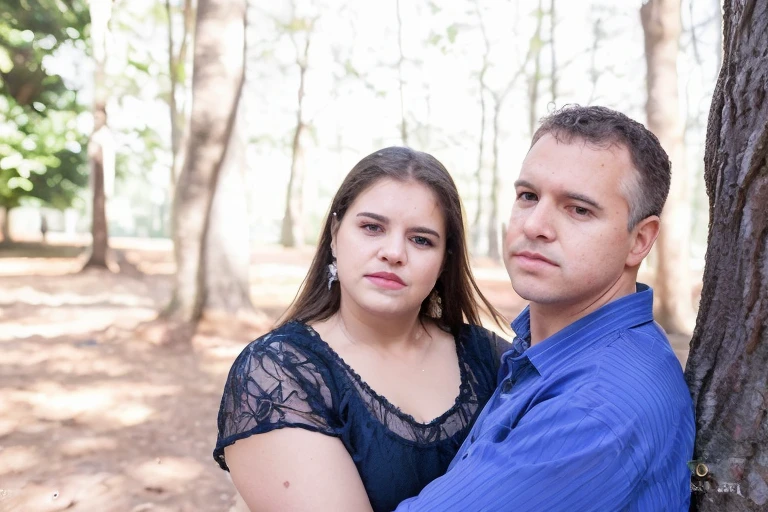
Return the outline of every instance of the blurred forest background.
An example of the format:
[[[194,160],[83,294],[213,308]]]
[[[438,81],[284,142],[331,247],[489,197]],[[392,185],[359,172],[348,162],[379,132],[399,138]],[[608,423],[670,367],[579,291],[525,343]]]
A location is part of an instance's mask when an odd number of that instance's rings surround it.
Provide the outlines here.
[[[261,3],[242,0],[0,0],[0,343],[3,354],[0,403],[0,506],[29,510],[221,510],[227,510],[235,491],[209,456],[215,440],[215,412],[226,370],[244,344],[266,330],[288,304],[302,279],[330,199],[345,174],[360,158],[385,145],[406,145],[434,154],[453,173],[464,202],[474,266],[484,291],[511,319],[523,305],[509,287],[500,258],[500,237],[514,198],[512,185],[540,117],[568,103],[607,105],[643,122],[658,135],[673,160],[673,188],[664,216],[664,235],[643,269],[643,279],[656,287],[658,319],[672,335],[680,361],[685,363],[701,287],[709,216],[704,176],[704,154],[708,112],[722,61],[722,12],[719,0],[594,0],[388,1],[300,0]]]

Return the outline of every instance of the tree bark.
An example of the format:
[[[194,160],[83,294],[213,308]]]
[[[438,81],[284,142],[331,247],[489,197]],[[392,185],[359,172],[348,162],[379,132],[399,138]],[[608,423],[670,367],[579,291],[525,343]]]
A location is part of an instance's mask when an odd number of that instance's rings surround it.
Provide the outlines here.
[[[209,225],[209,216],[218,179],[232,134],[244,81],[246,0],[200,0],[197,8],[192,89],[192,106],[189,129],[189,141],[185,162],[176,187],[173,216],[174,248],[177,270],[175,276],[173,297],[164,314],[168,317],[179,322],[198,322],[205,302],[206,277],[204,256]]]
[[[94,77],[93,130],[89,141],[88,152],[91,170],[92,202],[92,243],[91,252],[84,268],[107,268],[108,238],[108,227],[106,215],[106,201],[105,178],[109,177],[111,183],[114,178],[114,149],[111,132],[109,128],[106,108],[108,94],[106,82],[107,38],[112,9],[112,0],[92,0],[90,4],[91,26],[91,34],[95,67]]]
[[[691,220],[689,187],[685,162],[684,135],[684,126],[679,114],[679,105],[677,61],[681,28],[681,0],[650,0],[641,7],[641,17],[645,38],[645,51],[647,66],[647,96],[646,111],[648,127],[658,138],[670,157],[673,172],[670,192],[661,219],[661,230],[655,245],[656,261],[654,293],[656,305],[655,318],[670,333],[692,333],[695,318],[692,301],[692,280],[690,276],[689,260]]]
[[[281,238],[281,244],[285,247],[299,247],[304,245],[303,219],[303,207],[304,161],[304,149],[302,145],[303,134],[306,130],[306,124],[304,117],[303,101],[305,96],[305,79],[308,66],[308,56],[311,38],[312,24],[307,28],[305,44],[302,52],[295,42],[297,63],[299,70],[299,85],[298,89],[297,122],[292,144],[292,156],[290,174],[286,197],[286,207],[282,225]]]
[[[768,3],[756,0],[724,1],[724,59],[711,106],[705,152],[705,179],[710,209],[709,238],[701,303],[686,369],[686,377],[696,406],[697,436],[694,457],[707,465],[710,473],[694,482],[693,509],[703,511],[763,511],[768,507],[768,398],[766,392],[766,368],[768,364],[768,180],[768,65]]]

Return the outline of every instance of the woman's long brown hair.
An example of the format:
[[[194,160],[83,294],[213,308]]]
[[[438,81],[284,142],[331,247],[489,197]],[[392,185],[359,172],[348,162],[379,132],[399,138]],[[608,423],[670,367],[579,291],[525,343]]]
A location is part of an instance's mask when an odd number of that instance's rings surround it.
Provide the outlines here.
[[[464,322],[481,326],[479,302],[500,328],[505,329],[503,317],[489,302],[479,289],[470,269],[461,201],[456,186],[446,168],[431,155],[404,147],[389,147],[364,157],[347,175],[336,194],[327,215],[317,249],[307,274],[296,297],[282,318],[281,325],[294,320],[310,323],[327,319],[336,313],[340,306],[340,286],[335,285],[328,290],[328,266],[333,260],[331,250],[332,230],[337,228],[350,206],[361,193],[380,180],[385,178],[403,182],[412,180],[427,186],[435,194],[445,216],[447,237],[444,269],[437,281],[435,288],[440,296],[442,313],[439,318],[430,317],[429,296],[422,302],[419,315],[421,319],[431,318],[456,336]]]

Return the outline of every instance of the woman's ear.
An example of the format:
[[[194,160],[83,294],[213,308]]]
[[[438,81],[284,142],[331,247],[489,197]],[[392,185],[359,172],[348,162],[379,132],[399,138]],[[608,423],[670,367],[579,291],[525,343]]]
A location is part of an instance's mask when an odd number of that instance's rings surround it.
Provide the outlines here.
[[[336,255],[336,235],[340,225],[340,221],[338,219],[336,212],[333,212],[332,215],[330,229],[331,241],[330,246],[332,255],[335,259]]]

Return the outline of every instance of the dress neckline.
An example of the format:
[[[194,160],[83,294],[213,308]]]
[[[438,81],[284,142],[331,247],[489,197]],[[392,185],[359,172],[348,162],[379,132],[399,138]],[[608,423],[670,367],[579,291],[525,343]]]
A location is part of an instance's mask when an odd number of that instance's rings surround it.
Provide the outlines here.
[[[432,428],[443,423],[456,413],[463,404],[463,399],[470,392],[466,365],[464,358],[465,349],[460,343],[458,337],[453,337],[460,374],[460,384],[459,391],[452,406],[440,415],[428,422],[420,422],[411,415],[403,411],[384,396],[379,394],[326,342],[314,328],[303,322],[295,320],[294,323],[306,329],[311,336],[316,338],[321,342],[321,346],[329,353],[333,360],[351,375],[358,385],[362,388],[391,413],[410,424],[420,428]],[[459,337],[464,335],[466,329],[462,329]]]

